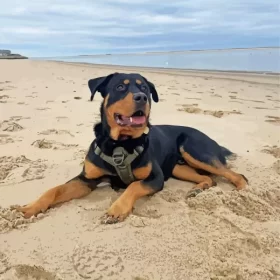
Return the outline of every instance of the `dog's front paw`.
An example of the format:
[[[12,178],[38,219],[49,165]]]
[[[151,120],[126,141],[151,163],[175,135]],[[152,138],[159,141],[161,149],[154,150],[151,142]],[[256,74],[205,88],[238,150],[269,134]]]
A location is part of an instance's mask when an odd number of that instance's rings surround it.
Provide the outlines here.
[[[16,208],[16,210],[23,213],[25,218],[29,218],[33,216],[35,216],[42,212],[45,212],[47,209],[47,207],[44,207],[41,203],[37,202],[33,202],[33,203],[28,204],[24,206],[20,206]]]
[[[104,217],[103,217],[101,222],[104,224],[112,224],[124,221],[124,220],[132,211],[132,207],[128,204],[122,201],[116,200],[109,209]]]
[[[246,188],[247,185],[249,185],[249,181],[248,180],[245,176],[246,175],[240,174],[238,174],[239,176],[238,180],[235,183],[237,190],[241,190],[245,188]]]
[[[186,196],[187,200],[189,198],[195,197],[202,192],[203,192],[203,189],[195,188],[193,189],[192,189],[189,191],[188,192]]]

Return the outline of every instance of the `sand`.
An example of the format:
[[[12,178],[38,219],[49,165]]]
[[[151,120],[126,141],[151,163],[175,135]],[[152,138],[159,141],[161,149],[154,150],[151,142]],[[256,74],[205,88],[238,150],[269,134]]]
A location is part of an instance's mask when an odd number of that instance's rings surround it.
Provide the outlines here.
[[[35,279],[45,280],[64,279],[173,280],[280,280],[280,98],[279,75],[264,75],[235,73],[201,72],[155,69],[143,69],[103,66],[77,65],[64,63],[24,60],[20,61],[0,61],[0,280]],[[142,199],[137,202],[133,213],[124,222],[113,225],[101,224],[100,218],[120,193],[114,191],[108,186],[102,186],[85,198],[71,201],[28,220],[24,219],[13,209],[13,205],[24,204],[34,200],[44,191],[74,177],[80,172],[86,151],[94,136],[92,126],[99,118],[99,105],[102,98],[97,94],[93,102],[89,102],[90,93],[87,84],[88,79],[108,74],[116,71],[139,72],[155,84],[160,96],[160,103],[152,105],[152,115],[151,120],[153,124],[178,124],[196,127],[236,153],[237,157],[229,162],[232,169],[246,175],[250,181],[248,188],[238,193],[225,179],[217,178],[218,186],[202,193],[193,198],[185,199],[193,184],[172,179],[166,182],[164,190],[151,197]]]

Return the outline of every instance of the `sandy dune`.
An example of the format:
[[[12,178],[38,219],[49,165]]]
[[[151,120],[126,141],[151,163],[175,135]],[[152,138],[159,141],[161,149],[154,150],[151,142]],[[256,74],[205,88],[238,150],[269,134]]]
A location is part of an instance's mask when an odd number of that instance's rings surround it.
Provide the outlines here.
[[[171,280],[280,280],[280,97],[279,76],[232,73],[193,72],[173,70],[139,69],[103,66],[77,65],[62,63],[24,60],[20,61],[0,61],[0,280],[34,279],[47,280],[61,279],[72,280],[76,279]],[[101,187],[86,198],[69,202],[25,221],[11,206],[26,203],[38,197],[44,190],[70,179],[78,174],[87,149],[94,136],[92,126],[99,118],[99,105],[102,98],[97,94],[94,102],[89,102],[90,93],[87,84],[89,78],[105,75],[115,71],[140,72],[156,85],[161,98],[160,103],[152,105],[152,123],[180,124],[198,128],[220,143],[238,154],[237,158],[230,161],[230,166],[235,170],[246,175],[250,181],[250,185],[246,190],[238,192],[227,181],[218,178],[218,186],[202,193],[195,198],[185,199],[186,193],[194,184],[170,179],[163,190],[152,197],[139,200],[132,215],[122,223],[111,225],[100,224],[100,218],[119,194],[107,186]]]

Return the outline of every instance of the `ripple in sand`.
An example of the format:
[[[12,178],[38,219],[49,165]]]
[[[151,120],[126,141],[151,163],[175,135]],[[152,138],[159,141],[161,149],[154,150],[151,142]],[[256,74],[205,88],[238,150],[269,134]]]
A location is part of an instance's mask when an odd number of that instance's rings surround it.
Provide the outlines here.
[[[52,135],[52,134],[56,135],[60,135],[67,134],[73,137],[75,136],[69,132],[70,131],[65,130],[49,129],[38,133],[40,135]]]
[[[0,129],[3,131],[7,131],[12,132],[19,131],[23,129],[23,127],[15,122],[11,121],[8,121],[6,120],[0,123]]]
[[[274,116],[266,116],[267,120],[264,121],[267,122],[277,125],[280,125],[280,117]]]
[[[74,250],[72,257],[73,267],[80,277],[87,279],[96,279],[94,280],[103,279],[111,279],[111,277],[115,277],[113,279],[121,273],[124,269],[123,261],[117,252],[110,250],[105,246],[87,246],[83,247],[77,246]]]
[[[14,206],[9,207],[11,208],[2,208],[0,205],[0,234],[8,232],[12,230],[13,229],[21,229],[26,228],[27,225],[43,218],[46,214],[40,214],[35,217],[34,216],[28,219],[24,218],[22,213],[17,211],[16,209],[18,205]],[[1,265],[0,267],[0,274],[1,272]]]
[[[276,172],[276,173],[280,175],[280,160],[278,160],[273,164],[272,168],[273,166],[273,168]]]
[[[279,147],[275,145],[276,146],[266,146],[265,149],[262,150],[262,152],[269,154],[275,157],[276,158],[280,158],[280,149]]]
[[[0,95],[0,103],[7,103],[7,101],[9,98],[9,96],[7,95]]]
[[[234,111],[236,110],[230,111],[221,111],[203,110],[199,108],[192,106],[194,105],[189,105],[185,104],[187,105],[182,105],[183,108],[177,109],[178,111],[182,111],[193,114],[199,114],[210,115],[219,118],[229,115],[236,114],[243,114],[239,111]]]
[[[45,149],[62,150],[69,149],[78,147],[78,144],[68,144],[60,143],[52,140],[48,140],[42,139],[41,140],[37,140],[32,143],[31,145],[40,149]]]
[[[0,279],[7,280],[31,280],[35,279],[42,280],[62,280],[62,278],[44,269],[43,267],[39,266],[33,266],[21,264],[22,265],[17,265],[9,267],[6,271],[1,277]]]
[[[198,195],[194,198],[190,198],[186,199],[186,202],[191,209],[206,211],[208,213],[222,207],[225,207],[232,212],[237,215],[251,220],[260,221],[265,221],[277,219],[277,210],[271,206],[269,202],[265,200],[261,197],[250,192],[237,192],[239,191],[225,192],[220,189],[221,188],[216,187],[204,191]]]
[[[12,143],[14,143],[14,139],[12,138],[7,134],[0,134],[0,145]],[[20,139],[19,141],[21,141]]]
[[[47,168],[41,159],[33,161],[29,159],[22,155],[18,157],[6,156],[0,157],[0,184],[5,182],[14,181],[18,182],[18,177],[20,173],[21,175],[20,183],[21,182],[35,180],[44,178],[44,172]]]

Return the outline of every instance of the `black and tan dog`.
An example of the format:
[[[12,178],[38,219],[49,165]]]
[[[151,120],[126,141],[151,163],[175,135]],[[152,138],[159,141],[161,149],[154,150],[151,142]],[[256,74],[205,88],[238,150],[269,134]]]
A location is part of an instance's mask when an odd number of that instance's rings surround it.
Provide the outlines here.
[[[88,84],[91,91],[91,101],[96,91],[100,92],[104,99],[101,105],[101,122],[94,126],[96,138],[91,144],[85,159],[83,170],[80,175],[66,183],[50,189],[35,201],[25,206],[17,208],[27,217],[40,213],[57,204],[86,196],[101,182],[105,180],[110,180],[113,187],[125,188],[125,190],[109,209],[106,215],[107,223],[112,223],[124,220],[132,211],[134,204],[139,198],[153,194],[163,189],[164,183],[168,178],[173,177],[178,179],[197,183],[190,195],[195,195],[204,189],[209,188],[217,184],[207,175],[213,174],[225,177],[240,190],[246,186],[247,180],[243,175],[235,173],[226,167],[226,157],[232,154],[229,150],[221,146],[201,132],[193,128],[180,126],[166,125],[150,125],[149,120],[151,105],[151,96],[154,102],[158,102],[158,95],[154,85],[145,78],[139,74],[131,74],[115,73],[107,76],[89,80]]]

